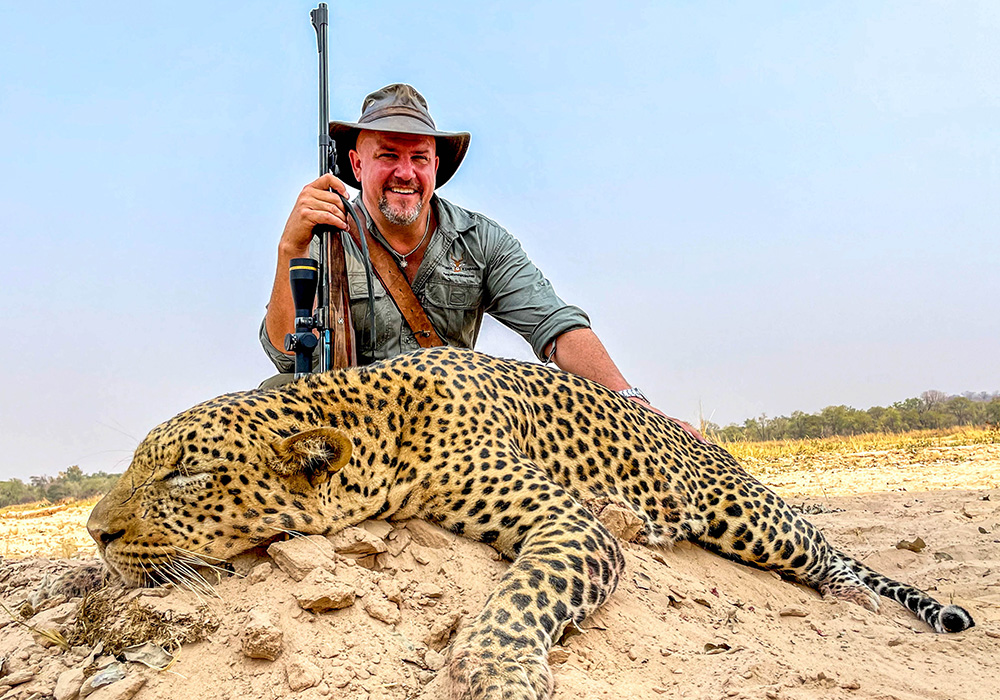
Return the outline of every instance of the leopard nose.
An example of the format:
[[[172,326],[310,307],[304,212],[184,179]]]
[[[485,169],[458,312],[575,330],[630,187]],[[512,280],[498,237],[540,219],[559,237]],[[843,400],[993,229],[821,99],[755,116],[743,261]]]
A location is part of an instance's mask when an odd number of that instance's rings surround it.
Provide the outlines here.
[[[105,497],[96,505],[89,518],[86,526],[90,535],[98,544],[102,551],[105,546],[109,543],[120,537],[124,534],[124,530],[119,528],[115,528],[110,524],[107,511],[108,509],[108,497]]]
[[[110,543],[126,534],[124,529],[113,532],[105,532],[99,529],[87,527],[92,538],[100,544],[105,547]]]

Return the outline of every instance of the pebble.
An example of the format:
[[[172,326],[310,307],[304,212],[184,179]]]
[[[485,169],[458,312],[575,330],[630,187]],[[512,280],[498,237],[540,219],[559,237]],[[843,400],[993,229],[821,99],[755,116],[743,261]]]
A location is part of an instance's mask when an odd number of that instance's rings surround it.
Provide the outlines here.
[[[397,624],[401,619],[401,615],[398,607],[383,596],[377,595],[367,595],[363,600],[362,604],[365,611],[372,617],[391,625]]]
[[[120,664],[112,663],[102,670],[90,677],[87,681],[82,684],[79,694],[81,698],[88,697],[104,686],[108,686],[117,683],[125,678],[125,673],[123,668]]]
[[[420,583],[416,586],[415,593],[418,596],[429,598],[440,598],[443,594],[443,589],[434,583],[425,581]]]
[[[84,672],[83,668],[75,668],[66,671],[60,674],[57,680],[53,693],[55,700],[71,700],[77,697],[84,681]]]
[[[421,520],[409,520],[405,526],[414,541],[421,545],[435,549],[447,548],[451,546],[456,536],[452,535],[441,528]]]
[[[432,671],[437,671],[444,667],[445,663],[445,656],[439,652],[432,649],[428,649],[424,657],[424,662],[428,669]],[[551,655],[550,657],[550,664],[551,662]]]
[[[353,678],[353,672],[341,666],[337,666],[328,672],[328,681],[334,688],[341,689],[347,686]]]
[[[316,568],[307,574],[300,583],[293,591],[293,595],[301,608],[315,612],[324,612],[332,610],[341,609],[354,605],[357,593],[356,589],[352,586],[335,578],[331,573],[321,568]]]
[[[0,684],[4,684],[8,686],[13,686],[20,685],[29,681],[35,677],[35,671],[31,669],[21,669],[10,674],[0,679]]]
[[[633,647],[628,650],[627,655],[630,660],[635,661],[640,657],[636,651],[635,647]]]
[[[323,673],[320,667],[304,656],[296,654],[289,661],[286,665],[286,677],[290,688],[294,691],[298,691],[317,686],[323,679]]]
[[[378,586],[387,599],[398,604],[402,602],[403,595],[399,581],[394,578],[388,577],[382,579],[378,582]]]
[[[858,681],[849,681],[841,685],[841,688],[849,690],[856,690],[860,689],[861,685]]]
[[[603,509],[598,517],[602,524],[614,535],[619,539],[626,542],[632,541],[638,535],[644,524],[643,520],[631,509],[613,503],[608,505]]]
[[[277,566],[290,577],[296,581],[302,581],[308,573],[320,565],[334,572],[336,565],[336,553],[334,547],[327,538],[317,535],[312,536],[298,537],[286,541],[273,543],[268,547],[267,552]]]
[[[248,657],[272,660],[276,659],[283,649],[283,632],[271,620],[270,616],[259,610],[255,609],[250,612],[243,634],[241,646],[243,654]]]
[[[273,571],[272,565],[268,562],[264,562],[254,567],[246,576],[246,580],[248,584],[253,585],[264,581],[269,578]]]
[[[430,648],[439,651],[445,647],[449,642],[452,635],[458,627],[462,617],[460,612],[454,611],[437,619],[432,625],[430,630],[422,641]]]
[[[101,688],[89,695],[90,700],[130,700],[142,687],[146,681],[146,676],[139,674],[135,674],[127,677],[123,680]]]
[[[548,658],[549,664],[552,665],[562,664],[568,661],[571,655],[569,651],[565,648],[556,646],[549,651]]]
[[[805,617],[809,614],[802,609],[790,607],[785,607],[787,608],[782,608],[779,612],[779,617]]]
[[[367,530],[359,527],[349,527],[329,537],[338,555],[356,558],[366,557],[388,551],[384,541]]]
[[[374,536],[384,540],[393,530],[393,526],[389,523],[383,520],[368,520],[363,522],[360,526]]]

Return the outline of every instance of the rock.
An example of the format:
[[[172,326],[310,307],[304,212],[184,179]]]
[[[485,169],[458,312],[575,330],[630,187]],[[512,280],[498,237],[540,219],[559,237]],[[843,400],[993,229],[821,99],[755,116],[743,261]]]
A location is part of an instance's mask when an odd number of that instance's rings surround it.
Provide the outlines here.
[[[549,651],[548,658],[550,665],[562,664],[568,661],[571,655],[567,649],[559,646],[555,646]]]
[[[901,540],[895,545],[896,549],[907,550],[917,553],[920,553],[926,546],[925,540],[917,536],[913,541]]]
[[[386,542],[388,553],[395,557],[399,555],[410,543],[412,538],[410,531],[403,529],[393,530],[386,538]]]
[[[424,581],[426,582],[420,582],[416,587],[414,592],[416,596],[428,598],[440,598],[443,594],[443,589],[434,583]]]
[[[787,607],[779,610],[779,617],[806,617],[808,613],[805,611],[797,608]]]
[[[328,537],[337,553],[342,556],[348,556],[355,559],[367,557],[387,551],[387,546],[382,539],[359,527],[350,527]]]
[[[424,657],[424,662],[427,668],[432,671],[437,671],[444,667],[445,663],[445,656],[437,651],[432,649],[428,649]]]
[[[125,678],[124,667],[120,664],[112,662],[100,671],[89,678],[81,686],[79,694],[81,698],[88,697],[94,694],[99,690],[105,687],[117,683]]]
[[[294,590],[293,594],[301,608],[315,612],[322,612],[349,607],[355,603],[356,591],[353,586],[337,579],[329,572],[320,568],[316,568],[308,574]]]
[[[855,680],[856,681],[850,681],[843,683],[840,687],[844,689],[851,690],[858,690],[861,686],[859,682]]]
[[[451,547],[456,536],[449,533],[441,528],[421,520],[409,520],[406,525],[406,529],[410,532],[413,540],[419,544],[428,547],[436,549]]]
[[[135,645],[124,649],[123,653],[125,660],[135,663],[140,663],[155,670],[164,670],[173,660],[173,655],[168,652],[160,646],[152,642],[148,641],[140,645]]]
[[[304,537],[298,537],[282,542],[275,542],[268,547],[267,552],[279,568],[296,581],[301,581],[309,572],[318,567],[323,567],[332,572],[336,567],[336,552],[333,546],[327,538],[316,535]]]
[[[389,523],[383,520],[369,520],[362,523],[360,526],[371,534],[380,539],[385,539],[393,530],[393,526]]]
[[[367,595],[363,600],[363,607],[370,616],[391,625],[397,624],[401,619],[401,615],[397,606],[381,595]]]
[[[273,660],[281,653],[283,646],[283,633],[272,620],[270,616],[262,611],[255,609],[250,612],[242,637],[242,651],[246,657]]]
[[[273,571],[272,565],[268,562],[264,562],[254,567],[247,575],[246,579],[249,584],[252,585],[260,583],[269,578]]]
[[[644,522],[631,510],[618,504],[610,503],[600,513],[598,518],[610,532],[621,540],[627,542],[632,542],[643,528]]]
[[[352,672],[343,666],[335,666],[330,670],[328,680],[329,684],[335,688],[341,689],[347,686],[354,677]]]
[[[430,630],[423,640],[426,645],[430,648],[439,651],[445,647],[449,642],[451,637],[459,626],[462,618],[461,613],[456,611],[438,618],[433,624]]]
[[[394,578],[383,578],[378,583],[379,588],[388,600],[398,604],[402,602],[402,598],[403,596],[401,587],[398,581]]]
[[[294,691],[298,691],[317,686],[323,679],[323,673],[320,667],[304,656],[300,655],[295,655],[286,665],[286,675],[289,687]]]
[[[416,562],[423,565],[427,565],[432,561],[431,550],[428,548],[418,544],[412,544],[408,549]]]
[[[80,691],[84,680],[84,672],[83,668],[75,668],[66,671],[60,674],[54,689],[53,693],[55,700],[73,700],[78,697]]]
[[[39,629],[55,629],[60,630],[74,617],[78,607],[78,603],[71,602],[67,602],[39,613],[30,618],[26,623]]]
[[[993,514],[997,509],[992,502],[976,501],[971,501],[963,504],[961,511],[966,518],[973,520],[981,519]]]
[[[0,679],[0,684],[8,686],[17,686],[32,680],[36,674],[34,670],[30,669],[21,669],[10,674]]]
[[[140,674],[134,674],[112,684],[100,688],[89,695],[89,700],[130,700],[146,682],[145,676]]]

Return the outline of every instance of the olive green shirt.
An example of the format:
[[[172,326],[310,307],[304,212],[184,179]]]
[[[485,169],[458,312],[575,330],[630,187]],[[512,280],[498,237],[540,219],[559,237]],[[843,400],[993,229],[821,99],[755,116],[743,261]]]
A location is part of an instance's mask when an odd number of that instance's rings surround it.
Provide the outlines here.
[[[566,304],[557,296],[551,284],[528,258],[517,239],[496,223],[480,214],[463,209],[435,195],[430,200],[438,222],[411,286],[436,331],[447,345],[473,349],[479,333],[484,311],[528,340],[537,357],[544,360],[544,350],[552,340],[568,330],[590,327],[589,318],[580,308]],[[366,364],[421,348],[412,331],[377,277],[373,274],[374,300],[377,334],[374,348],[369,345],[369,319],[366,275],[360,252],[350,236],[344,236],[351,311],[355,331],[359,364]],[[294,356],[285,354],[272,345],[262,322],[260,333],[261,342],[270,359],[281,372],[294,372]],[[389,248],[365,209],[361,206],[370,233]],[[311,254],[318,258],[317,244],[314,238]]]

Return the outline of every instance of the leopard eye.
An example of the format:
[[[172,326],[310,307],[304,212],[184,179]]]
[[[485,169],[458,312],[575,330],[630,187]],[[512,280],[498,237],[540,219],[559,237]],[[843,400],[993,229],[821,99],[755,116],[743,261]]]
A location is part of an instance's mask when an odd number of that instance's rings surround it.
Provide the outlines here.
[[[162,476],[162,481],[169,482],[171,486],[184,487],[195,485],[203,484],[212,478],[212,474],[206,473],[194,474],[186,473],[180,470],[173,470]]]

